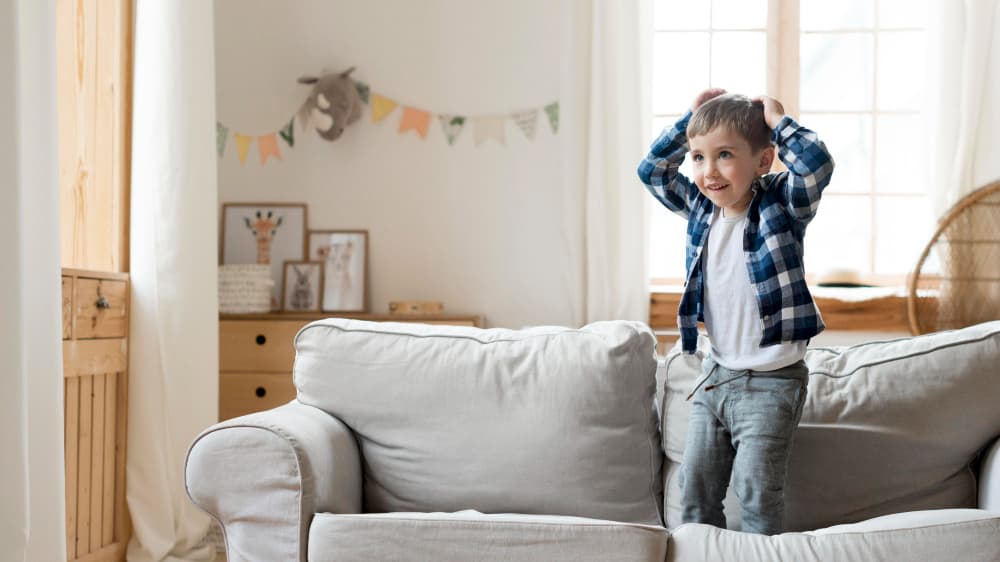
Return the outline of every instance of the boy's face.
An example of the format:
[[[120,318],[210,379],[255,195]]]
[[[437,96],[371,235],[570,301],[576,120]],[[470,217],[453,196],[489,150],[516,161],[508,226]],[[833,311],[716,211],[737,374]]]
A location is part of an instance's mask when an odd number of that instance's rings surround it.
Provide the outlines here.
[[[728,127],[720,126],[704,134],[688,138],[689,146],[694,168],[694,180],[700,192],[710,199],[714,204],[724,210],[724,215],[738,214],[748,207],[753,195],[751,189],[752,181],[769,170],[774,156],[773,148],[769,147],[755,152],[747,140],[738,134],[731,132]]]

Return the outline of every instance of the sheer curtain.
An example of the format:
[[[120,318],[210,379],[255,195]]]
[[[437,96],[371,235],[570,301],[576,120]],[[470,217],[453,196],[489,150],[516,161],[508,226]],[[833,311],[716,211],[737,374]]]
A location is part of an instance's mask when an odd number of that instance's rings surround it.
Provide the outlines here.
[[[996,36],[1000,29],[1000,0],[957,0],[953,2],[932,2],[928,17],[928,77],[926,89],[927,154],[930,188],[936,214],[940,216],[956,201],[976,188],[1000,177],[1000,159],[995,158],[1000,142],[1000,40]]]
[[[565,116],[564,141],[564,201],[569,217],[566,223],[566,238],[582,287],[575,295],[576,323],[613,319],[648,320],[649,295],[647,249],[646,193],[635,175],[638,162],[648,149],[645,132],[651,116],[649,97],[649,61],[652,41],[650,0],[563,0],[568,23],[564,55],[567,62],[563,75]]]
[[[198,545],[209,529],[210,519],[188,501],[183,485],[183,468],[187,447],[201,430],[217,420],[218,387],[217,252],[217,182],[215,152],[215,91],[212,2],[197,0],[139,0],[136,5],[132,159],[130,256],[132,287],[127,495],[134,533],[127,552],[129,561],[213,560],[214,553],[209,546]]]
[[[0,467],[0,559],[16,561],[66,560],[64,477],[60,257],[58,227],[60,219],[57,148],[55,28],[54,1],[0,0],[0,105],[0,186],[0,304],[0,379],[6,400],[0,411]]]

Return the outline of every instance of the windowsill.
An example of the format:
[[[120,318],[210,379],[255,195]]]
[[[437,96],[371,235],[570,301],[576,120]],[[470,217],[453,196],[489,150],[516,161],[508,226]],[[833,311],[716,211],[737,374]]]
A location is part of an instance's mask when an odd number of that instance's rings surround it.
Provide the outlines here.
[[[904,287],[894,286],[846,288],[810,286],[810,291],[820,310],[828,330],[851,330],[897,332],[906,332],[910,331],[907,308],[908,289]],[[650,303],[650,326],[655,330],[669,333],[676,331],[677,308],[684,289],[682,285],[663,284],[651,286]]]

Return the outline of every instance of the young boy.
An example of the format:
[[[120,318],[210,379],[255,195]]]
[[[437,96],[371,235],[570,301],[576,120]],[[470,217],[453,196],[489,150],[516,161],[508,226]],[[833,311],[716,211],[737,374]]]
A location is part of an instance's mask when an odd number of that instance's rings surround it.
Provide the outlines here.
[[[834,163],[818,136],[785,115],[780,101],[764,96],[754,100],[713,88],[698,95],[690,111],[653,143],[650,154],[639,164],[638,173],[650,192],[669,209],[687,219],[686,281],[678,318],[684,352],[695,353],[698,321],[703,320],[713,348],[703,362],[704,376],[687,399],[693,400],[680,479],[683,521],[726,527],[722,503],[731,478],[742,507],[742,531],[774,535],[783,531],[784,502],[783,491],[793,433],[800,419],[809,375],[803,360],[808,340],[823,330],[824,324],[804,280],[803,241],[806,227],[815,215],[822,191],[830,181]],[[693,161],[693,182],[677,171],[689,150]],[[768,173],[774,157],[773,141],[788,172]]]

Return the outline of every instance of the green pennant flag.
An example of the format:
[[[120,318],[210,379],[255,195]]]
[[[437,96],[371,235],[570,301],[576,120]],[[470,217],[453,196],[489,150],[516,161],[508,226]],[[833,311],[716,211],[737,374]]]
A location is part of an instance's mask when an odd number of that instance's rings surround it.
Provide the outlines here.
[[[294,147],[294,117],[290,119],[290,120],[286,126],[280,130],[279,134],[285,141],[289,147]]]
[[[553,133],[557,133],[559,126],[559,106],[558,102],[553,102],[553,103],[546,105],[544,109],[549,119],[550,125],[552,129]]]
[[[355,86],[357,90],[360,97],[365,104],[369,104],[370,87],[365,83],[360,81],[354,80]]]
[[[466,119],[464,116],[446,114],[442,114],[438,116],[444,133],[446,137],[448,144],[452,145],[464,127]]]
[[[218,157],[221,158],[224,152],[224,151],[228,136],[228,129],[221,122],[217,122],[217,149]]]

